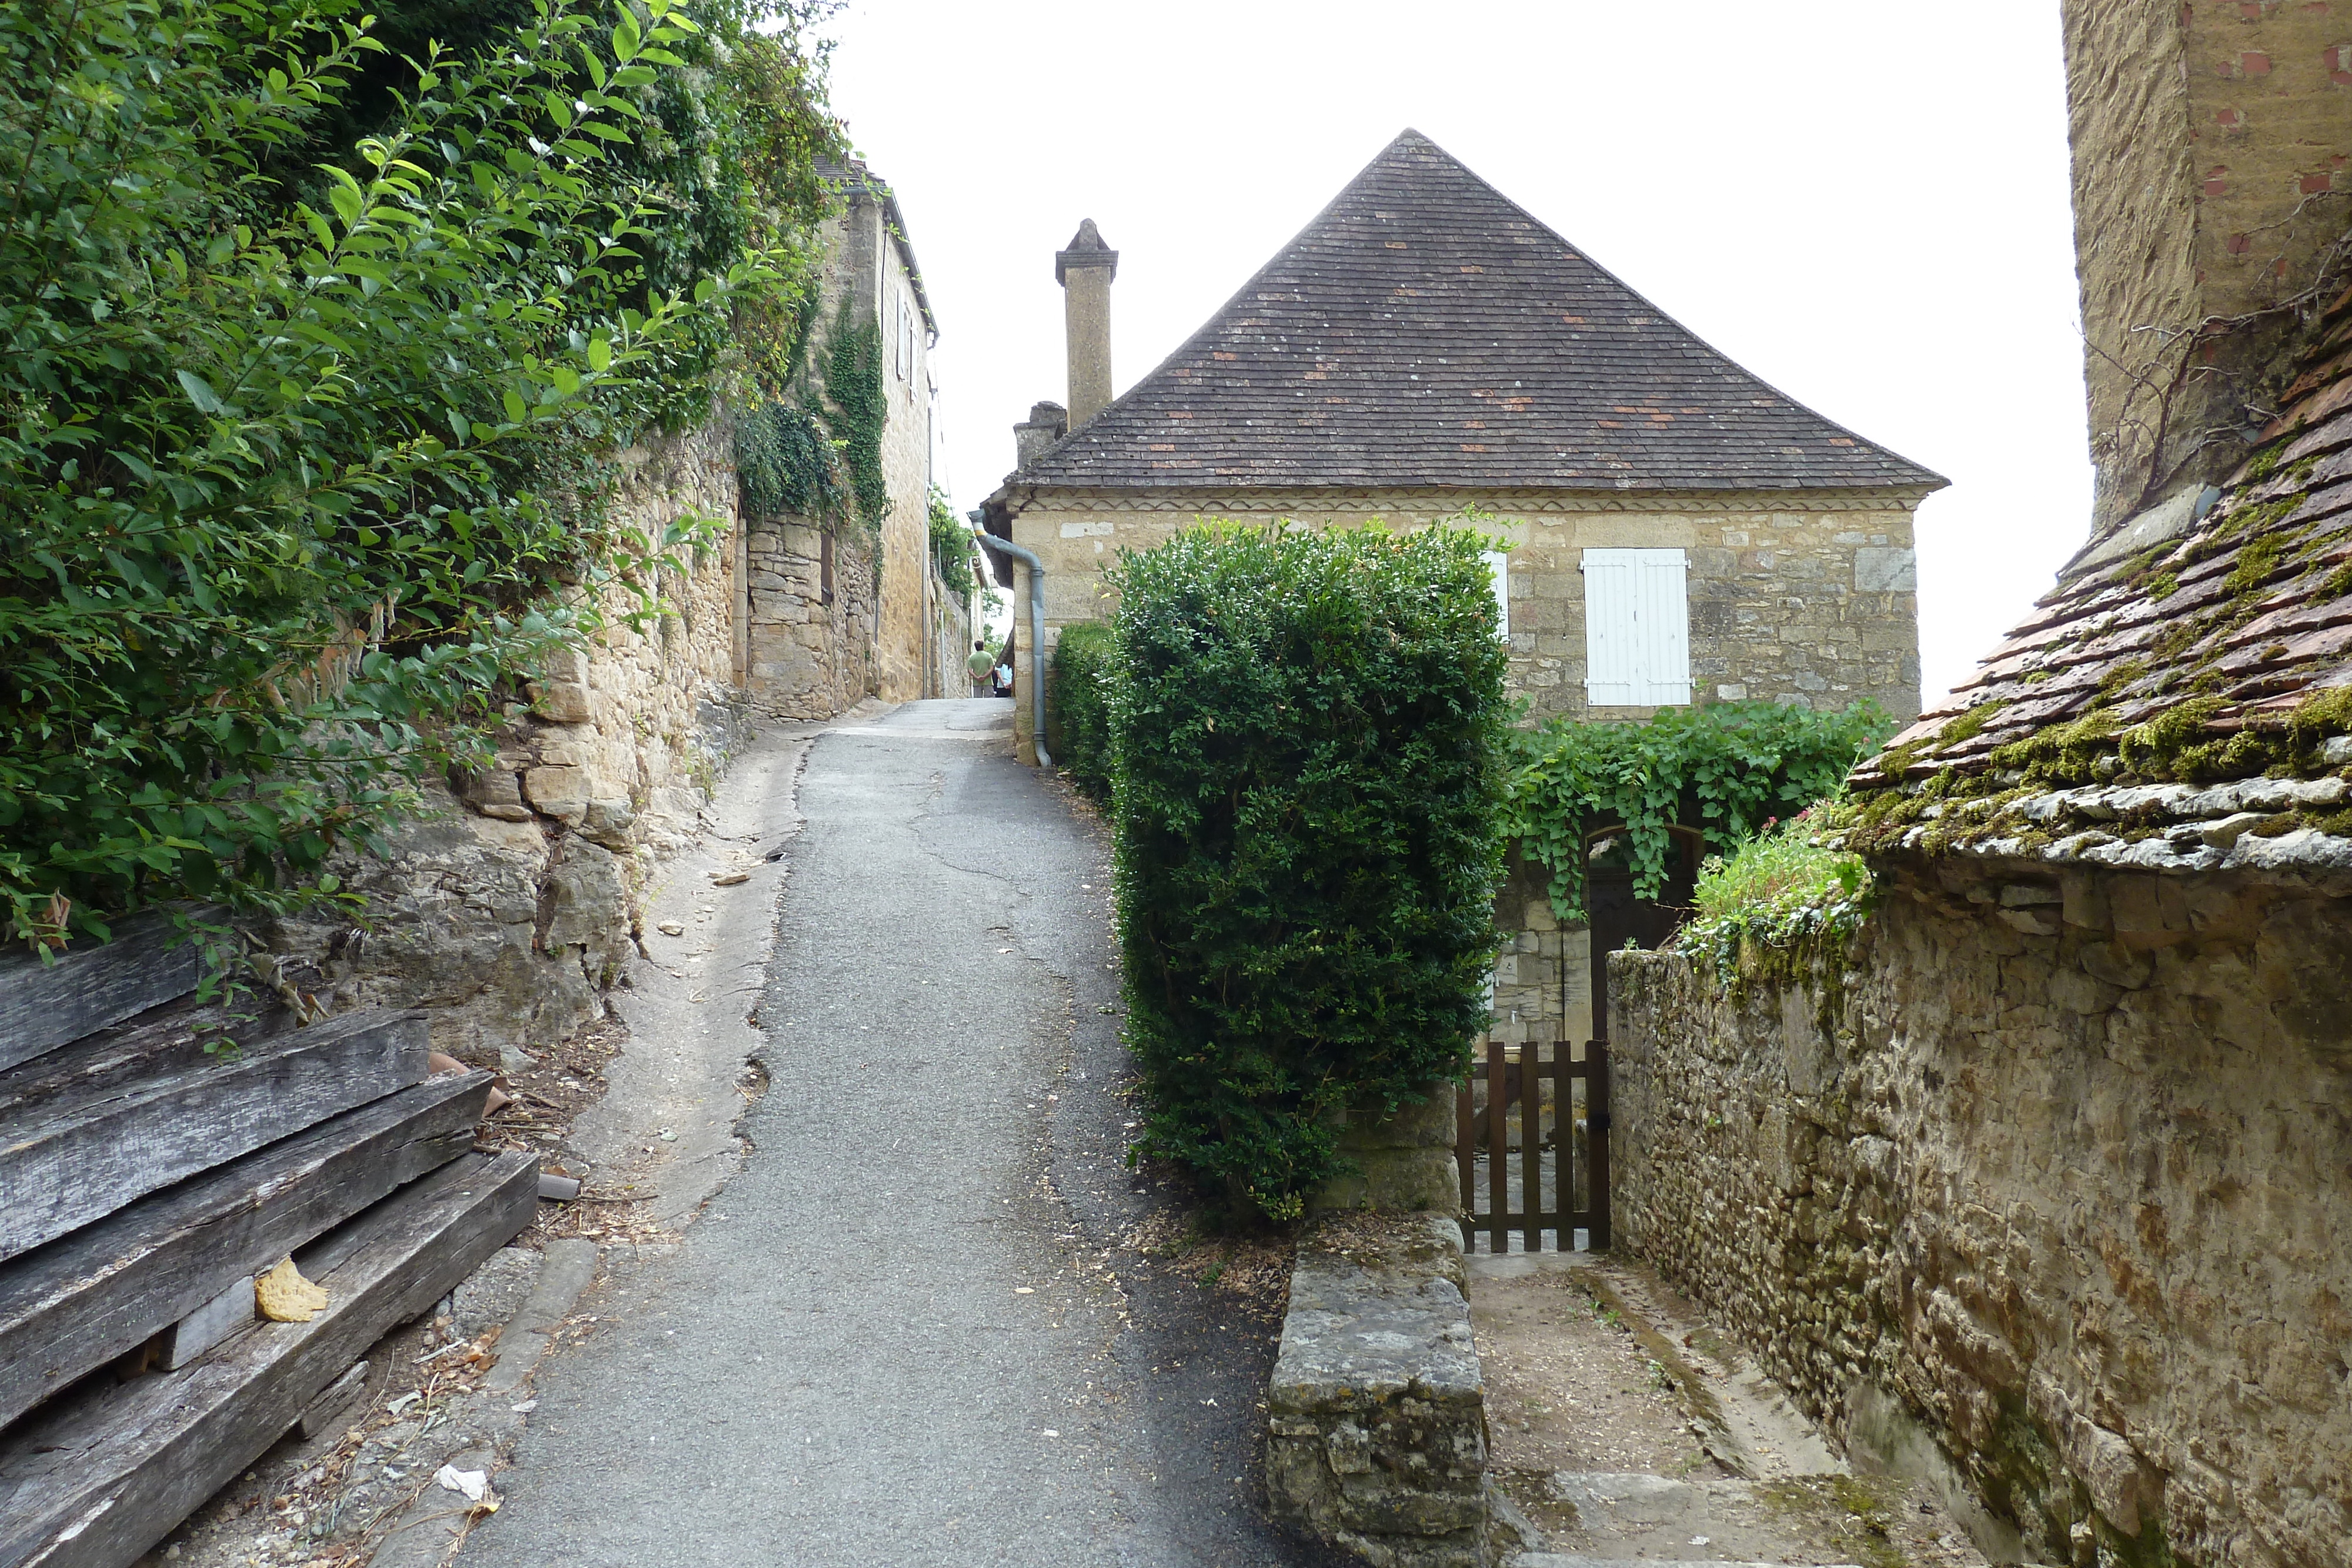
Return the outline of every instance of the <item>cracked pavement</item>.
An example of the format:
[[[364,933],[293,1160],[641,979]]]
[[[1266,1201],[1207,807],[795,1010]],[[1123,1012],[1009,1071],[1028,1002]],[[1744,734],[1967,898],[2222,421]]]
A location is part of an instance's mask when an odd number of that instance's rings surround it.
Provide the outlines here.
[[[1108,849],[1099,829],[1011,756],[1009,704],[950,699],[829,727],[809,749],[760,1017],[771,1087],[745,1121],[752,1152],[675,1249],[608,1258],[594,1336],[538,1369],[539,1409],[499,1485],[508,1505],[472,1533],[461,1559],[512,1568],[609,1568],[656,1562],[730,1564],[1304,1564],[1324,1561],[1259,1518],[1255,1434],[1280,1308],[1222,1296],[1123,1249],[1136,1225],[1173,1200],[1126,1169]]]

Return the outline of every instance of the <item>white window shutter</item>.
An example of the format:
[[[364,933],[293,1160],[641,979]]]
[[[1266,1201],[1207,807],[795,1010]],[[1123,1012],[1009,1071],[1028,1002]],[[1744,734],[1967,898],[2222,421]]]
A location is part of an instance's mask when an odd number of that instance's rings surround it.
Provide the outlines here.
[[[1508,556],[1505,550],[1482,551],[1482,558],[1489,570],[1491,586],[1496,604],[1496,624],[1498,635],[1507,636],[1509,632]]]
[[[1678,706],[1690,702],[1685,552],[1681,549],[1587,549],[1583,554],[1587,653],[1587,699],[1593,706]]]

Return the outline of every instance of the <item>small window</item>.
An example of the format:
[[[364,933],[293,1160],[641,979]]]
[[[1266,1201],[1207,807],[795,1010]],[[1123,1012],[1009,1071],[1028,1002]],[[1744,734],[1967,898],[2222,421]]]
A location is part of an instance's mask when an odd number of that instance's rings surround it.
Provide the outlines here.
[[[1509,629],[1508,552],[1498,550],[1483,551],[1482,558],[1489,570],[1491,586],[1496,607],[1496,627],[1498,635],[1507,637]]]
[[[1587,700],[1592,706],[1678,706],[1690,702],[1685,552],[1680,549],[1587,549],[1582,555],[1587,652]]]

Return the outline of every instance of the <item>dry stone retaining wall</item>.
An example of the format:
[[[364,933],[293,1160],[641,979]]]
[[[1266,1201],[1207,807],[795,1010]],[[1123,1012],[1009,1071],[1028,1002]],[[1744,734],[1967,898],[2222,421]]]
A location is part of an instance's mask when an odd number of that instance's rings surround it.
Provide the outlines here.
[[[1799,981],[1729,987],[1702,961],[1672,953],[1612,955],[1617,1239],[1726,1317],[1832,1434],[1882,1443],[1890,1426],[1931,1437],[1994,1510],[2016,1521],[2033,1560],[2101,1568],[2184,1563],[2248,1568],[2346,1568],[2352,1557],[2352,930],[2345,881],[2170,874],[1947,859],[1907,862],[1846,962]]]
[[[581,653],[554,659],[497,737],[493,766],[433,791],[394,833],[385,857],[350,856],[339,869],[347,885],[368,899],[363,923],[312,916],[278,923],[266,936],[331,1007],[377,1005],[429,1009],[435,1046],[475,1065],[500,1066],[513,1048],[552,1043],[603,1017],[603,996],[632,953],[638,895],[656,857],[686,841],[740,730],[741,708],[733,685],[736,481],[730,433],[717,425],[634,448],[620,456],[625,471],[615,516],[655,531],[688,511],[728,519],[726,538],[661,583],[665,613],[640,632],[618,619],[621,598],[605,606],[614,619]]]

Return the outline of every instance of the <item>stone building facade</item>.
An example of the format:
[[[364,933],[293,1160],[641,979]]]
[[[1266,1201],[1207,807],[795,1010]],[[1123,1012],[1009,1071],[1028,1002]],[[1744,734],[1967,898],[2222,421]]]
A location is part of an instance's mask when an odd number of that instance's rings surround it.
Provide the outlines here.
[[[1089,222],[1055,260],[1067,304],[1071,405],[1041,404],[1015,433],[1020,465],[982,509],[984,525],[1042,561],[1046,650],[1061,627],[1111,612],[1103,570],[1124,549],[1150,549],[1201,518],[1410,529],[1473,515],[1493,539],[1510,651],[1507,687],[1538,719],[1640,719],[1664,705],[1758,698],[1834,710],[1867,697],[1906,722],[1920,709],[1913,512],[1943,480],[1791,402],[1704,343],[1417,132],[1404,132],[1174,355],[1111,402],[1108,292],[1118,257]],[[1575,1041],[1589,1034],[1590,956],[1582,937],[1507,889],[1498,920],[1516,938],[1496,973],[1497,1028],[1506,1039],[1549,1028]],[[1013,565],[999,580],[1014,590],[1017,682],[1035,675],[1026,619],[1027,568]],[[1617,587],[1636,560],[1646,593],[1663,572],[1666,621]],[[1034,759],[1029,704],[1015,713],[1024,754]]]
[[[946,592],[930,555],[929,530],[936,386],[929,357],[938,333],[902,211],[888,186],[855,162],[835,172],[845,205],[826,235],[803,373],[819,382],[833,335],[844,325],[873,325],[879,334],[885,414],[879,456],[888,502],[877,530],[856,519],[752,514],[747,524],[747,685],[752,702],[764,710],[793,717],[825,717],[870,695],[893,702],[959,695],[957,686],[939,679],[953,645],[966,645],[971,608]]]

